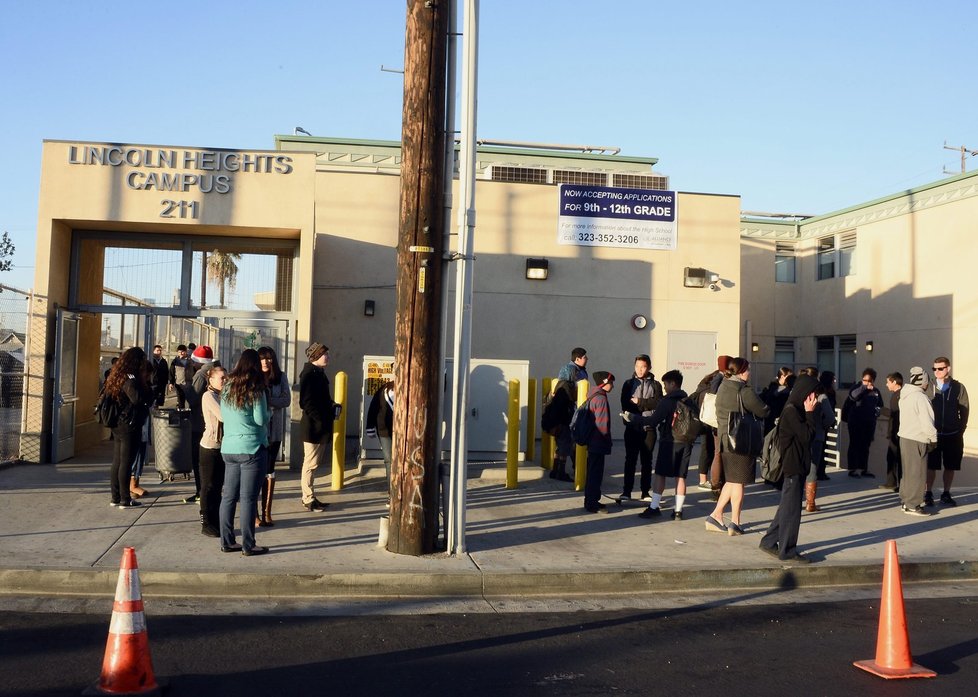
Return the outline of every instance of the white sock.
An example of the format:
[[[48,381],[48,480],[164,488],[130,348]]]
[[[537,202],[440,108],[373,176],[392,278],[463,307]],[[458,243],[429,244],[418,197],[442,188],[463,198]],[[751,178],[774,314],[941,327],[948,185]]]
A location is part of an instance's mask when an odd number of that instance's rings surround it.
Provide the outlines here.
[[[652,492],[651,499],[650,508],[657,509],[659,508],[660,503],[662,495],[659,493]]]
[[[675,498],[675,511],[679,512],[682,511],[684,503],[686,496],[677,494]]]

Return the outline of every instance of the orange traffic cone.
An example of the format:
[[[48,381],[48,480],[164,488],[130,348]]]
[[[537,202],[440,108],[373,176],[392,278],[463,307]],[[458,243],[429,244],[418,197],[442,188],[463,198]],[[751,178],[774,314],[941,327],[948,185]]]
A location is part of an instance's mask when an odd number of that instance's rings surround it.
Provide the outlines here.
[[[123,553],[105,654],[99,682],[84,694],[101,695],[161,695],[161,689],[155,678],[151,660],[137,565],[134,548],[126,546]]]
[[[875,660],[866,660],[854,662],[855,666],[881,677],[888,679],[935,677],[936,673],[913,662],[909,644],[909,636],[905,616],[901,577],[895,540],[888,540],[886,550],[876,656]]]

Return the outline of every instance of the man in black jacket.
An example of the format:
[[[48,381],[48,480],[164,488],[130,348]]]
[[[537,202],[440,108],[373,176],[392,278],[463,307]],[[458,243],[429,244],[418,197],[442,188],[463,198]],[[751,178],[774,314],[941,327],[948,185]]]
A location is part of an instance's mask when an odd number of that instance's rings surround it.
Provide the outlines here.
[[[151,360],[150,385],[154,395],[154,404],[158,407],[163,405],[169,380],[169,367],[166,359],[162,357],[162,346],[158,344],[153,347]]]
[[[319,466],[332,440],[333,424],[335,417],[334,403],[329,390],[329,381],[324,369],[329,364],[329,352],[327,347],[320,343],[314,341],[306,350],[307,360],[299,376],[299,403],[302,413],[300,424],[300,434],[303,442],[304,456],[300,480],[303,506],[309,511],[323,511],[327,505],[316,498],[314,492],[315,471]]]
[[[963,384],[951,378],[951,364],[947,357],[941,356],[934,359],[933,368],[935,377],[932,401],[935,426],[937,430],[937,447],[928,455],[927,486],[924,502],[924,506],[934,506],[932,491],[937,472],[943,468],[943,492],[940,498],[941,503],[950,506],[957,506],[950,493],[955,471],[960,470],[963,457],[963,436],[968,424],[969,408],[968,394]]]

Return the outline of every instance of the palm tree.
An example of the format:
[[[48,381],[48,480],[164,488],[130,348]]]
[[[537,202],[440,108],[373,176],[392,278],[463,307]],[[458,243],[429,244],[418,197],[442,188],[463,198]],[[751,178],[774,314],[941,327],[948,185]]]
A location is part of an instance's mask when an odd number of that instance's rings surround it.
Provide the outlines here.
[[[225,252],[214,250],[207,258],[207,278],[219,287],[220,308],[225,308],[225,295],[226,289],[234,290],[236,286],[236,277],[239,270],[236,261],[241,259],[241,253]]]

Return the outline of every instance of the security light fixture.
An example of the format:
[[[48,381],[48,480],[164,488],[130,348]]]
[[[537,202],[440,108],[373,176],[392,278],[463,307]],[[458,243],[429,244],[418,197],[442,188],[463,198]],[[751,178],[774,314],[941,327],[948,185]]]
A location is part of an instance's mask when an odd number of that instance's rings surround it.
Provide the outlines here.
[[[547,280],[549,272],[549,261],[545,258],[527,258],[525,276],[527,280]]]
[[[867,340],[865,344],[865,348],[867,352],[872,352],[874,349],[874,345],[872,340]]]
[[[693,267],[684,267],[684,286],[691,288],[704,288],[708,286],[712,289],[719,280],[719,274],[713,273],[703,268]]]
[[[751,350],[753,354],[759,352],[759,344],[756,342],[752,342],[751,346]]]

